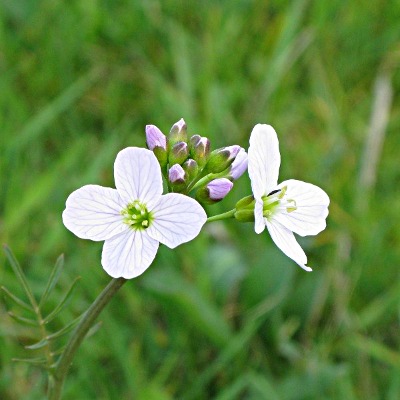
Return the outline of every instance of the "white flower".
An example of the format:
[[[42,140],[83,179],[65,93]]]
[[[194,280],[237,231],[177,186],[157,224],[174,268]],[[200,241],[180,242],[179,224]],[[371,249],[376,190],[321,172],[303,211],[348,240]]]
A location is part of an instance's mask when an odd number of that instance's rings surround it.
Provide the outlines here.
[[[295,238],[293,232],[302,236],[319,234],[326,226],[326,218],[328,214],[329,197],[323,190],[312,184],[292,179],[283,182],[278,185],[278,178],[280,163],[279,143],[276,132],[270,125],[258,124],[253,128],[250,138],[250,146],[248,152],[248,168],[253,194],[256,202],[254,212],[256,233],[261,233],[266,226],[275,244],[289,257],[305,270],[312,271],[307,265],[307,257]]]
[[[150,265],[154,259],[160,242],[171,248],[193,239],[198,235],[207,218],[205,211],[195,200],[181,194],[174,193],[162,195],[163,187],[161,170],[156,158],[152,152],[146,149],[131,147],[119,152],[114,165],[115,189],[92,185],[87,185],[75,191],[68,197],[63,215],[64,225],[78,237],[98,241],[105,240],[101,262],[106,272],[114,278],[121,277],[128,279],[136,277],[144,272]]]

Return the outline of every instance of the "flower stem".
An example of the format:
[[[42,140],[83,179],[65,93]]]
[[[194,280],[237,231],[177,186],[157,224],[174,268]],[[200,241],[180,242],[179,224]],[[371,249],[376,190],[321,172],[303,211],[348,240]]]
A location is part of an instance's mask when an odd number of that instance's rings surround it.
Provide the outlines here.
[[[66,347],[56,365],[52,375],[52,380],[48,397],[49,400],[58,400],[61,398],[61,394],[64,381],[76,352],[84,339],[87,333],[102,310],[107,305],[114,295],[122,286],[127,280],[123,278],[114,278],[104,289],[84,314],[79,324],[73,333]]]
[[[226,219],[234,217],[234,215],[236,211],[236,209],[233,209],[229,211],[224,213],[220,214],[207,218],[207,221],[205,222],[211,222]]]

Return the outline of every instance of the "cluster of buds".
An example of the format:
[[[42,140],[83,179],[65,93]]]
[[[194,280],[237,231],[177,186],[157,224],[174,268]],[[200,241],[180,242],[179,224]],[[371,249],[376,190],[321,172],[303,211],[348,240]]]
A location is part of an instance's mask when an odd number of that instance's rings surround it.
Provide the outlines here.
[[[244,149],[237,145],[229,146],[211,151],[209,138],[195,134],[189,138],[185,121],[181,119],[172,126],[168,138],[154,125],[146,125],[146,137],[147,147],[153,151],[160,164],[163,174],[167,181],[170,191],[186,194],[196,190],[196,199],[202,204],[213,204],[219,202],[229,193],[233,186],[233,181],[239,178],[247,168],[247,154]]]

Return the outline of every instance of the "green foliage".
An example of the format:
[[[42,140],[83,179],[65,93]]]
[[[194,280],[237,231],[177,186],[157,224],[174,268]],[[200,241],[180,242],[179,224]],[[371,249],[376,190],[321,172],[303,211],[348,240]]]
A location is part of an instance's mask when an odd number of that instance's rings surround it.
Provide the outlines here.
[[[237,143],[247,148],[250,131],[256,123],[271,123],[278,133],[282,156],[281,179],[297,178],[320,185],[332,198],[327,229],[316,237],[300,238],[314,271],[307,274],[280,253],[266,234],[256,235],[251,224],[210,223],[197,239],[172,251],[162,246],[152,267],[142,276],[126,284],[101,315],[102,326],[80,348],[65,386],[65,399],[251,399],[400,399],[399,277],[400,233],[399,170],[398,166],[400,115],[399,98],[393,96],[382,148],[372,148],[379,157],[371,185],[360,179],[372,155],[366,150],[375,109],[385,114],[384,103],[377,100],[382,78],[394,94],[400,91],[398,18],[400,11],[397,1],[218,1],[38,0],[2,0],[0,7],[0,242],[10,244],[23,268],[22,291],[4,257],[0,259],[0,280],[4,301],[0,303],[0,399],[43,399],[46,384],[36,365],[10,361],[14,358],[25,359],[30,346],[31,363],[40,363],[47,344],[28,323],[37,321],[32,310],[32,297],[49,313],[63,309],[52,322],[56,330],[46,340],[63,341],[79,317],[109,281],[100,264],[101,243],[80,240],[62,226],[61,215],[68,193],[85,184],[113,185],[113,160],[123,146],[145,146],[144,125],[154,124],[167,133],[172,123],[184,117],[189,133],[209,137],[215,148]],[[210,208],[210,215],[231,209],[238,199],[249,194],[249,182],[244,175],[223,202]],[[82,278],[66,308],[63,298],[78,274]],[[66,253],[66,263],[59,259],[53,272],[49,267],[60,253]]]

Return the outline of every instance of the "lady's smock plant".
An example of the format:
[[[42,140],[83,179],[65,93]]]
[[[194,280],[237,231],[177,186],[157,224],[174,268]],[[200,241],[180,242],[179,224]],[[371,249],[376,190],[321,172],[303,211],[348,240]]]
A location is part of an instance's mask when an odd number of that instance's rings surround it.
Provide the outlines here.
[[[154,259],[160,242],[171,248],[191,240],[198,235],[207,217],[202,207],[194,200],[181,194],[173,193],[162,195],[163,188],[161,170],[156,158],[152,152],[145,149],[131,147],[120,151],[115,161],[114,170],[116,190],[95,185],[87,185],[75,191],[68,197],[63,215],[63,222],[68,229],[80,238],[98,241],[105,240],[101,261],[104,269],[112,277],[130,279],[142,274],[150,265]]]
[[[258,124],[253,129],[250,138],[250,146],[248,152],[248,171],[251,182],[253,196],[243,199],[237,203],[235,217],[243,221],[255,221],[255,233],[260,233],[267,227],[271,237],[280,250],[293,260],[306,271],[312,271],[307,265],[307,257],[295,238],[293,232],[302,236],[319,234],[326,226],[326,218],[328,214],[329,197],[322,189],[312,184],[297,180],[291,179],[278,184],[278,178],[280,163],[279,142],[275,131],[270,125]]]

